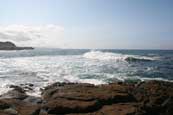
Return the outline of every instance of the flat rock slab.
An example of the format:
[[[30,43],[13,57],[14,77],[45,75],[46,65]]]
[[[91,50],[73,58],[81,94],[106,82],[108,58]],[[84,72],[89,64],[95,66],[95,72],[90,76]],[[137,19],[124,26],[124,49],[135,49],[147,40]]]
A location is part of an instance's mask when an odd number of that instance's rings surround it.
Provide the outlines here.
[[[102,108],[102,106],[120,102],[133,102],[136,100],[135,99],[132,95],[128,93],[128,88],[126,85],[112,84],[108,85],[104,85],[96,86],[88,84],[72,84],[74,83],[68,84],[57,83],[55,84],[51,85],[53,86],[46,87],[42,94],[43,95],[43,99],[47,101],[47,102],[44,107],[49,111],[47,112],[51,114],[55,114],[76,113],[81,113],[97,111],[98,109]]]
[[[104,106],[99,110],[95,112],[91,113],[82,113],[76,114],[78,113],[71,114],[67,114],[70,115],[134,115],[137,111],[137,106],[134,102],[134,104],[130,103],[131,104],[125,103],[121,103],[117,104],[107,105]]]
[[[87,101],[91,101],[96,100],[105,103],[109,103],[126,101],[129,102],[129,101],[133,101],[135,100],[131,94],[128,91],[129,86],[125,85],[113,84],[108,85],[104,85],[96,86],[88,84],[65,84],[55,83],[57,84],[53,84],[53,86],[46,87],[43,91],[42,95],[45,100],[50,100],[58,98],[63,98],[69,100],[76,100]]]
[[[149,82],[131,83],[117,83],[101,85],[96,86],[91,84],[69,83],[55,83],[42,89],[42,93],[41,97],[34,97],[26,95],[25,90],[19,87],[13,86],[14,89],[5,94],[0,96],[0,115],[173,115],[173,83],[169,82],[157,81],[147,81]]]

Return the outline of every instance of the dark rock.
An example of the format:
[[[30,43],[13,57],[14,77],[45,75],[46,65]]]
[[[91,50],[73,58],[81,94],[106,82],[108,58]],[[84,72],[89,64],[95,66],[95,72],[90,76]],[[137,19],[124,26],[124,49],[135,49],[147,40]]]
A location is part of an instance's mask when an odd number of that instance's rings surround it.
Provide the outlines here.
[[[133,57],[127,57],[125,60],[125,61],[130,62],[149,62],[153,60],[147,59],[141,59]]]
[[[39,97],[37,97],[29,96],[22,101],[33,104],[41,104],[42,103],[42,99]]]
[[[11,106],[7,103],[1,100],[0,101],[0,110],[6,109],[10,107]]]
[[[17,86],[11,85],[10,88],[14,88],[13,89],[2,95],[0,95],[0,99],[7,98],[16,99],[18,99],[22,100],[26,98],[27,96],[25,92],[21,87]]]
[[[129,103],[131,104],[126,103],[128,104],[123,104],[119,103],[121,104],[106,105],[97,112],[96,112],[92,115],[102,115],[100,114],[107,115],[116,115],[114,114],[121,115],[134,115],[136,113],[137,109],[138,108],[133,105],[134,104]]]
[[[23,90],[27,92],[28,91],[33,91],[33,86],[35,85],[28,83],[24,84],[20,84],[20,86]]]
[[[141,103],[142,103],[142,107],[140,107],[148,113],[155,114],[153,115],[158,115],[163,113],[165,115],[168,110],[168,109],[173,107],[173,99],[172,101],[173,93],[173,83],[168,82],[154,81],[147,81],[149,82],[142,83],[136,87],[133,91],[133,93],[136,99]],[[172,115],[173,113],[173,112],[171,113]]]
[[[9,109],[5,109],[4,112],[5,112],[12,115],[17,115],[18,113],[15,109],[11,108],[7,108]]]
[[[14,88],[12,89],[20,93],[25,93],[25,92],[23,88],[19,86],[12,85],[10,86],[8,87],[10,88]]]
[[[1,110],[0,111],[0,115],[12,115],[12,114],[5,112]]]
[[[13,49],[11,48],[16,48],[16,45],[11,42],[0,42],[0,48],[2,48],[6,49],[10,48]]]
[[[17,113],[17,115],[38,115],[40,110],[40,104],[35,104],[24,102],[23,100],[11,99],[1,99],[0,102],[1,105],[4,104],[3,107],[2,105],[0,110],[7,114],[14,115],[14,113]],[[1,111],[0,114],[1,115]]]
[[[137,113],[137,108],[136,106],[138,105],[131,103],[124,103],[126,104],[122,103],[117,103],[119,104],[106,105],[104,106],[99,110],[95,112],[91,113],[82,113],[68,114],[66,115],[135,115],[136,111]]]
[[[16,113],[18,113],[15,109],[16,105],[20,102],[15,99],[0,99],[0,106],[1,104],[0,111],[0,115],[19,115]]]
[[[40,107],[41,106],[37,105],[33,104],[35,105],[29,104],[23,103],[25,104],[23,104],[19,106],[17,106],[16,111],[18,111],[19,115],[39,115],[40,109]]]

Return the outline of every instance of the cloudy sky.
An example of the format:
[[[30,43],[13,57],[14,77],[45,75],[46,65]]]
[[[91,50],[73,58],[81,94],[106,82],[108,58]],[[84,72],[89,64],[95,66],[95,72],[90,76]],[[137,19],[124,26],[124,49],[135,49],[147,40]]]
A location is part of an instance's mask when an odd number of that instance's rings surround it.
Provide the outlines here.
[[[67,48],[102,48],[135,49],[173,49],[173,0],[0,0],[0,41],[14,41],[17,45],[22,46],[48,47]]]

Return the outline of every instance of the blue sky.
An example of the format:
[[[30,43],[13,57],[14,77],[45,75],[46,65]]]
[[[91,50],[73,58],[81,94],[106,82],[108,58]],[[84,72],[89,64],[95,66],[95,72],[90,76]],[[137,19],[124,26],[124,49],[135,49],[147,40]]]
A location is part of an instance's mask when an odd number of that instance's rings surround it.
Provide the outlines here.
[[[129,49],[173,49],[173,1],[171,0],[0,0],[0,39],[5,40],[4,38],[8,38],[20,45],[26,45],[28,44],[38,46],[40,41],[43,44],[39,47],[50,47],[77,48],[106,48]],[[37,30],[35,33],[37,32],[41,38],[36,38],[31,32],[32,28],[33,26],[33,31]],[[48,25],[53,25],[57,30],[52,33]],[[21,24],[24,31],[22,33],[22,37],[19,31],[21,28]],[[38,29],[42,32],[35,28],[41,27],[45,29]],[[15,25],[15,29],[14,27],[11,30],[11,25]],[[9,31],[13,31],[13,33],[9,35]],[[3,28],[6,28],[7,31],[4,32]],[[26,40],[21,40],[23,36]],[[27,42],[26,37],[30,37]],[[50,32],[45,32],[47,30]],[[16,33],[14,36],[14,31]],[[16,29],[19,27],[20,29]],[[7,37],[3,37],[6,35]]]

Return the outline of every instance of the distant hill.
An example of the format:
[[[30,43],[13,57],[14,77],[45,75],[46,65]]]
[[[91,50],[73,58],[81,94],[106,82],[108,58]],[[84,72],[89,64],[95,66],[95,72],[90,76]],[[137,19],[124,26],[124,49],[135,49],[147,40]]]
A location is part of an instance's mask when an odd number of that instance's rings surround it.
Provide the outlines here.
[[[35,48],[32,47],[17,47],[14,43],[10,42],[6,41],[8,42],[0,42],[0,50],[30,50]]]

